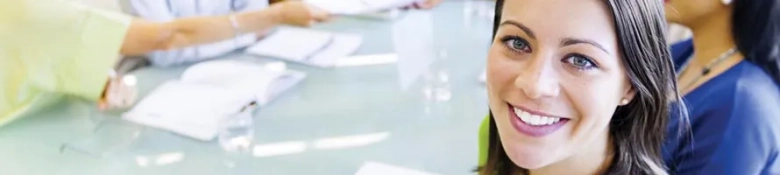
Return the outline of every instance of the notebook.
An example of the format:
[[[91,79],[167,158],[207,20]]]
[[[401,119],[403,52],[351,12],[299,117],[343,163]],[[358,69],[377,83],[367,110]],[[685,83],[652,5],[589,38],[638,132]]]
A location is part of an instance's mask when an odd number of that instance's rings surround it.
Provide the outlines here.
[[[289,27],[282,27],[271,34],[245,50],[247,54],[280,59],[288,62],[301,64],[318,67],[332,67],[336,64],[338,60],[354,53],[360,46],[362,42],[362,37],[354,34],[338,33],[333,33],[315,30]]]
[[[260,54],[263,56],[282,58],[293,61],[302,61],[309,57],[314,53],[324,49],[333,41],[334,34],[322,31],[289,27],[278,28],[278,29],[247,49],[246,52],[253,54]]]
[[[137,123],[173,132],[185,136],[205,141],[214,139],[219,131],[219,122],[226,117],[238,114],[254,103],[262,107],[282,93],[302,81],[307,76],[303,73],[272,66],[273,64],[260,65],[252,63],[228,60],[220,60],[197,64],[189,68],[184,72],[179,80],[173,80],[164,83],[153,91],[142,100],[131,110],[123,114],[123,119]]]

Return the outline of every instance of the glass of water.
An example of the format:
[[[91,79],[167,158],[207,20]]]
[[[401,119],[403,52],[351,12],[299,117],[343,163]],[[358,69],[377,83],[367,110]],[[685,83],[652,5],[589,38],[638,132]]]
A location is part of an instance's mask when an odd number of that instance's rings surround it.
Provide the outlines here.
[[[250,152],[254,136],[254,127],[253,114],[255,107],[254,103],[250,105],[237,114],[223,118],[220,123],[218,137],[218,142],[223,149],[228,152],[238,152],[236,153]]]

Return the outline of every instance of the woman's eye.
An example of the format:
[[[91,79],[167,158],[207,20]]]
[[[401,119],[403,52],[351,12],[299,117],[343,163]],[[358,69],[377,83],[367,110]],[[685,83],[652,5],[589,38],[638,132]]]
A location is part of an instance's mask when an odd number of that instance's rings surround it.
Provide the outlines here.
[[[506,46],[514,51],[530,52],[530,48],[527,42],[524,40],[520,38],[516,37],[507,37],[503,39],[503,41]]]
[[[591,68],[596,68],[595,63],[590,59],[587,57],[580,55],[570,55],[563,61],[569,64],[575,68],[582,70],[593,69]]]

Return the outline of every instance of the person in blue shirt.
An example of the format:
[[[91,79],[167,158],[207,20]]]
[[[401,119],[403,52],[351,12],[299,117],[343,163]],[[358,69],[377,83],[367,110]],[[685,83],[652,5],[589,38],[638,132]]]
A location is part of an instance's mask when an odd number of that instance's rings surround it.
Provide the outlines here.
[[[233,13],[257,11],[262,11],[269,7],[269,0],[124,0],[128,2],[129,12],[138,17],[148,20],[158,22],[167,22],[182,18],[201,16],[228,15]],[[147,54],[146,57],[153,65],[165,67],[197,62],[217,57],[251,45],[269,33],[270,28],[265,30],[257,32],[243,34],[230,39],[183,48],[171,50],[157,51]],[[423,9],[430,9],[442,2],[440,0],[427,0],[414,2],[407,7]],[[311,6],[309,10],[316,20],[321,21],[328,19],[330,15],[327,11]]]
[[[167,22],[182,18],[201,16],[227,15],[235,13],[267,10],[269,6],[268,0],[158,0],[128,0],[131,8],[131,13],[141,18],[152,21],[159,22]],[[248,46],[254,43],[272,28],[268,28],[262,31],[246,33],[233,38],[194,46],[171,50],[157,51],[147,54],[147,58],[154,66],[171,66],[201,61],[223,55]],[[309,10],[316,20],[324,20],[328,18],[329,14],[323,10],[310,6]],[[259,20],[271,21],[271,18]]]
[[[693,38],[671,46],[672,56],[678,69],[678,80],[689,114],[689,121],[682,121],[673,116],[669,126],[688,125],[685,130],[675,127],[668,128],[668,135],[663,151],[665,163],[672,174],[737,175],[780,174],[780,160],[777,160],[780,149],[780,89],[777,84],[780,79],[778,56],[780,58],[780,3],[775,0],[666,0],[666,15],[668,21],[686,26],[692,30]]]

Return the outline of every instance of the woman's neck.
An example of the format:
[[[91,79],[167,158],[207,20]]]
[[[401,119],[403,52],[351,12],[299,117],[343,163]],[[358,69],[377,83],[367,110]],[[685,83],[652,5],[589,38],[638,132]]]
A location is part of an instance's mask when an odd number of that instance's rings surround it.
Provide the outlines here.
[[[560,175],[583,174],[587,174],[591,175],[598,174],[604,174],[607,169],[611,166],[614,155],[614,147],[611,139],[606,132],[603,137],[601,137],[588,146],[584,147],[585,149],[574,150],[576,154],[569,158],[557,163],[535,170],[529,170],[529,175]]]
[[[732,36],[731,19],[732,14],[730,8],[725,8],[717,12],[713,12],[711,16],[701,19],[697,19],[696,22],[685,25],[690,28],[693,34],[694,49],[695,53],[691,60],[690,64],[697,66],[704,66],[716,59],[722,54],[735,47],[735,42]]]

